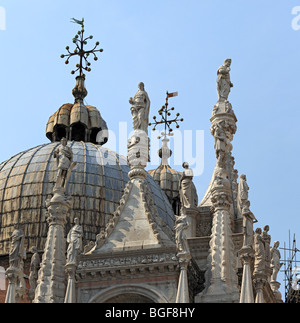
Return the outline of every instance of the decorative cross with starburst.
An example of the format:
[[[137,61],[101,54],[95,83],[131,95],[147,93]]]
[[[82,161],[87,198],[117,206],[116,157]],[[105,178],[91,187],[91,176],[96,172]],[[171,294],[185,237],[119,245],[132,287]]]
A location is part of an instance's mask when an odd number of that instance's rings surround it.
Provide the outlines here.
[[[98,58],[95,53],[98,52],[103,52],[103,49],[95,49],[101,44],[97,41],[93,49],[89,50],[85,50],[84,47],[89,39],[93,39],[92,35],[88,37],[84,38],[84,18],[80,21],[72,17],[71,22],[81,25],[81,30],[77,33],[73,39],[73,42],[76,46],[75,50],[71,53],[68,45],[66,48],[68,54],[62,54],[60,58],[67,58],[64,64],[69,64],[70,58],[74,56],[79,56],[80,59],[79,64],[76,64],[76,69],[71,71],[71,74],[75,74],[79,70],[79,76],[84,76],[83,71],[91,72],[91,67],[90,69],[91,64],[88,60],[89,56],[92,55],[94,56],[94,60],[97,62]]]
[[[168,93],[167,91],[166,101],[165,105],[159,110],[158,109],[158,113],[161,117],[161,121],[157,121],[157,117],[155,116],[153,117],[154,121],[154,123],[149,123],[149,127],[150,126],[154,125],[153,131],[155,131],[157,126],[161,124],[164,124],[165,129],[158,138],[159,139],[163,138],[162,137],[166,138],[168,136],[173,136],[173,133],[172,124],[176,123],[176,128],[180,127],[178,123],[179,122],[183,122],[183,118],[179,119],[180,113],[176,113],[176,118],[170,120],[167,118],[171,116],[171,111],[173,111],[175,107],[168,108],[169,102],[168,104],[168,99],[172,97],[178,96],[178,92]]]

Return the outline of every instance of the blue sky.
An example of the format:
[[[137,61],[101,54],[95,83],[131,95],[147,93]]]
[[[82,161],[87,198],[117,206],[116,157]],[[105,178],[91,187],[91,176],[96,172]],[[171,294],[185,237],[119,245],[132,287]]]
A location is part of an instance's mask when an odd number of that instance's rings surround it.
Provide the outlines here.
[[[79,28],[70,22],[70,18],[85,18],[86,35],[93,34],[92,45],[97,39],[104,50],[98,62],[92,62],[92,72],[87,75],[86,87],[89,93],[85,102],[98,107],[109,128],[118,135],[119,122],[127,122],[130,129],[132,123],[128,100],[137,90],[138,82],[143,81],[151,100],[151,116],[157,115],[157,111],[164,103],[166,91],[178,91],[180,95],[171,102],[184,119],[181,130],[204,130],[204,170],[201,176],[194,177],[200,201],[208,186],[215,164],[214,140],[210,133],[210,119],[213,107],[217,100],[216,85],[216,71],[226,58],[232,58],[231,78],[234,86],[229,98],[238,119],[238,129],[233,141],[233,153],[239,174],[245,173],[250,187],[249,196],[252,210],[259,222],[257,226],[269,224],[272,241],[279,240],[281,244],[288,243],[288,231],[299,237],[300,215],[295,203],[299,197],[299,144],[300,32],[292,28],[292,22],[297,16],[292,14],[292,9],[300,4],[300,0],[227,0],[154,0],[150,1],[122,0],[42,0],[1,0],[0,5],[6,12],[6,30],[0,30],[1,47],[0,56],[1,67],[0,90],[1,96],[0,161],[4,161],[17,153],[46,142],[45,129],[49,117],[64,103],[73,102],[72,92],[75,82],[70,71],[76,63],[73,59],[68,66],[60,57],[67,45],[72,46],[72,39]],[[181,166],[174,165],[176,169],[181,170]]]

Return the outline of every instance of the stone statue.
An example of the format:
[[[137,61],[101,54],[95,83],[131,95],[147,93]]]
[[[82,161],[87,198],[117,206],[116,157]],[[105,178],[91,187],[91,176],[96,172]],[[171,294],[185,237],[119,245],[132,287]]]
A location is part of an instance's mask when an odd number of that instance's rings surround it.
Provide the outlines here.
[[[133,106],[131,106],[131,111],[133,118],[133,126],[134,130],[142,130],[148,134],[149,117],[150,105],[150,100],[148,95],[144,88],[144,83],[140,82],[138,85],[139,90],[137,92],[134,97],[129,99],[129,103]]]
[[[188,254],[190,253],[189,246],[187,240],[187,238],[185,232],[190,226],[190,223],[188,223],[187,218],[188,217],[184,214],[183,214],[179,216],[176,216],[175,227],[175,237],[178,253],[184,253]]]
[[[226,135],[224,129],[220,126],[222,125],[217,123],[215,127],[214,134],[213,133],[215,140],[215,144],[214,146],[217,158],[218,158],[219,162],[222,162],[224,158],[226,150],[226,144],[227,140]]]
[[[280,253],[278,249],[280,243],[278,242],[280,241],[275,241],[273,245],[274,246],[270,248],[271,265],[272,273],[271,277],[271,281],[277,281],[277,276],[279,271],[283,264],[284,263],[280,263],[280,259],[281,257]]]
[[[254,275],[258,274],[261,275],[265,275],[265,243],[261,235],[262,231],[260,227],[255,230],[254,239],[254,248],[253,248],[255,253],[254,257]]]
[[[26,253],[24,246],[25,237],[24,233],[22,229],[16,227],[16,228],[13,232],[11,238],[11,247],[9,253],[9,263],[10,267],[15,268],[20,268],[22,262],[25,257]]]
[[[233,86],[233,85],[230,80],[230,75],[229,73],[231,69],[230,70],[231,63],[231,59],[227,59],[224,61],[224,65],[220,66],[217,72],[217,94],[218,92],[219,101],[226,102],[228,98],[230,91]]]
[[[62,138],[61,140],[61,144],[54,152],[54,158],[56,158],[57,164],[58,172],[57,172],[56,187],[61,187],[65,188],[69,177],[71,174],[72,169],[75,167],[76,163],[73,162],[73,153],[71,148],[67,146],[67,142],[66,138]]]
[[[180,191],[180,198],[181,206],[185,208],[190,208],[195,206],[194,199],[195,190],[193,182],[193,173],[192,169],[189,168],[189,164],[185,161],[182,166],[185,169],[181,178],[180,183],[179,189]]]
[[[244,212],[242,213],[243,219],[243,229],[244,237],[243,248],[251,248],[253,244],[253,223],[257,223],[258,222],[253,213],[252,213],[249,209],[247,213],[244,208]]]
[[[26,291],[26,285],[24,277],[24,260],[26,257],[26,251],[24,247],[25,237],[23,230],[22,231],[17,224],[11,236],[11,245],[9,253],[9,267],[6,271],[6,276],[9,282],[5,299],[5,303],[16,303],[20,302],[24,299]]]
[[[267,225],[263,227],[262,238],[264,239],[265,245],[265,262],[266,274],[267,272],[268,276],[271,276],[272,272],[271,268],[270,267],[271,259],[270,250],[271,236],[268,234],[269,230],[269,226]]]
[[[31,257],[30,270],[29,280],[30,284],[30,289],[28,293],[29,299],[32,301],[34,299],[36,286],[37,286],[38,272],[40,265],[40,259],[39,255],[37,251],[37,247],[35,246],[34,245],[31,249],[31,251],[33,254],[32,259]]]
[[[76,264],[77,262],[77,256],[81,253],[82,249],[82,241],[83,231],[82,227],[79,223],[79,219],[75,218],[74,220],[75,224],[71,229],[68,234],[67,238],[67,242],[69,243],[67,251],[67,264]]]
[[[230,190],[230,182],[228,178],[228,174],[226,170],[221,168],[218,168],[215,174],[214,180],[213,187],[217,187],[221,188],[221,187],[225,189]]]
[[[248,200],[248,195],[249,187],[247,183],[246,175],[242,174],[241,176],[240,174],[240,180],[238,184],[237,203],[238,210],[240,214],[242,214],[249,211],[250,202]]]

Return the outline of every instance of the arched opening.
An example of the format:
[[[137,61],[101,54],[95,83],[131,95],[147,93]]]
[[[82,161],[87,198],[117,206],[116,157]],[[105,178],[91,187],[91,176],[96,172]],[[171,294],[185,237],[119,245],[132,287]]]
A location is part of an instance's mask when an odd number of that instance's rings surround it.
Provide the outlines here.
[[[95,139],[97,139],[97,135],[99,131],[99,128],[93,128],[91,131],[90,138],[90,142],[94,144],[97,144],[97,140]]]
[[[62,138],[66,138],[67,137],[66,128],[65,126],[59,126],[59,125],[55,127],[56,139],[56,141],[60,141]]]
[[[179,215],[180,213],[181,204],[180,203],[180,198],[178,197],[174,197],[172,201],[169,202],[171,202],[173,211],[175,215]]]
[[[143,295],[131,293],[125,293],[113,297],[105,301],[105,303],[146,303],[155,303],[151,299]]]
[[[86,141],[86,126],[79,122],[77,123],[72,125],[72,136],[71,141]]]
[[[131,285],[118,285],[120,286],[111,287],[100,292],[91,299],[88,303],[168,303],[167,299],[158,291],[150,286],[146,287],[147,286]]]

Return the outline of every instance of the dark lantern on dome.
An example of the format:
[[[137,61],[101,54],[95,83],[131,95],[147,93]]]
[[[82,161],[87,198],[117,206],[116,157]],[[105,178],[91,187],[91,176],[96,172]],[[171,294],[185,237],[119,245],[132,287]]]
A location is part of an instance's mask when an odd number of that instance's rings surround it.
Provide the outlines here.
[[[96,42],[94,47],[90,50],[85,50],[84,47],[87,43],[88,40],[93,38],[93,35],[85,38],[84,33],[84,18],[80,21],[73,18],[71,21],[81,25],[81,31],[80,29],[72,40],[76,47],[72,53],[68,45],[66,48],[68,54],[62,54],[61,58],[67,58],[65,62],[68,65],[70,58],[74,56],[79,57],[79,62],[76,66],[76,69],[71,71],[71,74],[80,73],[76,78],[76,84],[72,92],[75,99],[74,104],[68,103],[63,105],[49,118],[46,129],[46,137],[52,142],[60,141],[64,137],[71,141],[80,141],[103,145],[108,141],[108,129],[105,121],[96,107],[84,104],[84,100],[88,93],[85,87],[85,75],[83,71],[91,72],[91,64],[88,60],[90,55],[93,55],[95,62],[98,58],[95,52],[102,52],[102,49],[96,49],[100,42]]]

